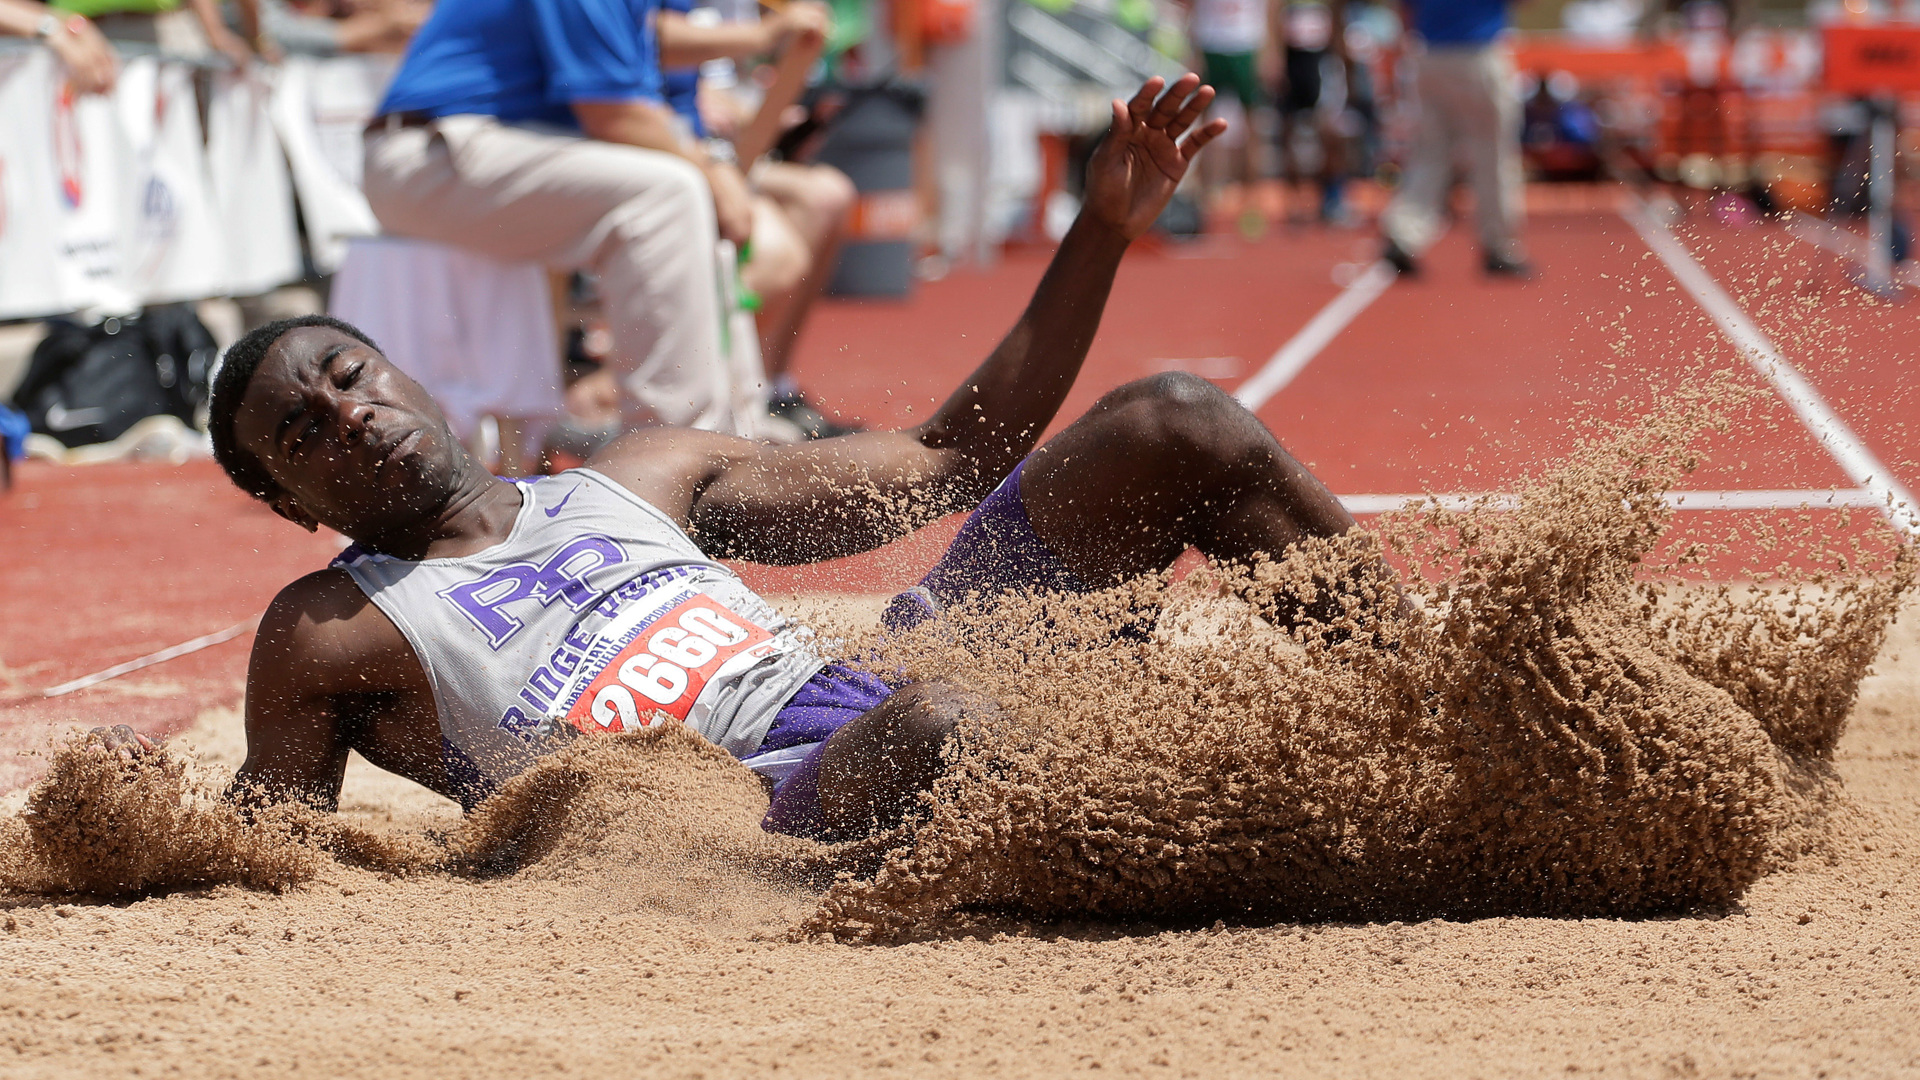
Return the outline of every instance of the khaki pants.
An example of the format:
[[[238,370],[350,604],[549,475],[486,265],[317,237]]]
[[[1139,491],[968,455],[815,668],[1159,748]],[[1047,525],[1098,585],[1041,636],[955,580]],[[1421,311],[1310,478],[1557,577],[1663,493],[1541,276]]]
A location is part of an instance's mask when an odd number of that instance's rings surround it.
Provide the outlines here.
[[[644,409],[630,411],[629,422],[652,420],[731,433],[739,425],[728,361],[722,350],[721,286],[715,254],[717,233],[712,198],[704,178],[693,164],[670,154],[588,139],[577,135],[501,123],[490,116],[449,116],[422,127],[375,129],[366,138],[364,191],[383,228],[392,233],[471,249],[503,260],[537,262],[556,269],[587,269],[597,273],[623,382]]]
[[[1519,144],[1520,105],[1513,87],[1513,66],[1508,52],[1498,45],[1473,48],[1431,48],[1417,60],[1416,85],[1420,100],[1419,129],[1399,191],[1380,221],[1387,237],[1411,255],[1424,251],[1439,235],[1442,213],[1457,167],[1464,169],[1473,193],[1480,241],[1486,254],[1518,261],[1524,257],[1517,238],[1524,211],[1523,178]]]

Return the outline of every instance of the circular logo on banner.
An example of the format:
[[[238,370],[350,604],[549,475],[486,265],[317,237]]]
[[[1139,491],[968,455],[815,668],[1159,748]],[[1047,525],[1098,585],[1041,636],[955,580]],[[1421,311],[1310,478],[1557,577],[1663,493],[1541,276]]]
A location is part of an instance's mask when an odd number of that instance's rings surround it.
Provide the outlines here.
[[[56,99],[52,129],[52,139],[62,198],[70,209],[78,209],[82,203],[84,193],[82,181],[83,154],[74,107],[76,97],[71,83],[64,83]]]

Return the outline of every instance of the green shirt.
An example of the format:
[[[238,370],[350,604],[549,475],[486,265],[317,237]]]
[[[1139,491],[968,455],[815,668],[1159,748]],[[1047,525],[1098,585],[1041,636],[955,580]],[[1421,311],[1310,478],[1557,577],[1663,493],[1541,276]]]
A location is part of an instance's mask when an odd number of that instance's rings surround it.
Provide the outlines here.
[[[182,0],[51,0],[50,6],[57,10],[78,14],[92,18],[108,14],[152,14],[175,10],[181,6]]]

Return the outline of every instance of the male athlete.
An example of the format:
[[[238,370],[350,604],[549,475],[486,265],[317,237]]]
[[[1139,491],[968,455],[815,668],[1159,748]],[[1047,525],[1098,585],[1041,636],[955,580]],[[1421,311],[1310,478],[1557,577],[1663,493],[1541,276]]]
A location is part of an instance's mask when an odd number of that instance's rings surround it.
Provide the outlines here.
[[[245,693],[248,756],[236,779],[234,797],[336,806],[349,750],[469,806],[575,733],[630,730],[667,716],[681,721],[775,783],[767,828],[826,840],[856,836],[892,822],[939,771],[941,746],[970,702],[952,687],[924,682],[895,687],[814,656],[807,633],[755,596],[717,557],[792,565],[870,550],[948,512],[976,507],[941,563],[888,610],[889,625],[909,625],[969,596],[1029,587],[1084,591],[1164,568],[1190,545],[1223,560],[1280,552],[1305,536],[1342,534],[1354,520],[1253,416],[1202,379],[1168,374],[1123,386],[1030,456],[1080,370],[1125,247],[1153,223],[1196,153],[1225,127],[1217,120],[1186,135],[1213,95],[1187,74],[1162,97],[1159,78],[1114,110],[1111,132],[1088,166],[1085,205],[1012,333],[923,425],[904,431],[858,433],[797,446],[762,445],[710,432],[656,428],[626,434],[581,468],[528,484],[497,480],[464,452],[431,399],[352,328],[320,316],[270,325],[235,343],[215,380],[210,425],[218,459],[237,484],[309,530],[326,524],[356,541],[332,566],[288,585],[261,621]],[[134,755],[153,745],[124,728],[98,734],[106,748]]]

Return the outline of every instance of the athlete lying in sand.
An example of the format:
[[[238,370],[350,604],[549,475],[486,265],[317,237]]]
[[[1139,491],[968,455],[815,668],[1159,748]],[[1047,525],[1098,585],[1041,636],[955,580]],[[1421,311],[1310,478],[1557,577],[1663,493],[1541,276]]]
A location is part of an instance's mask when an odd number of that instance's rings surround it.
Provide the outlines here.
[[[470,806],[573,733],[632,729],[664,715],[679,719],[775,783],[767,828],[817,838],[851,837],[892,822],[939,771],[942,745],[970,702],[955,689],[926,681],[896,687],[815,657],[806,631],[767,606],[714,558],[792,565],[868,551],[954,510],[975,509],[939,565],[887,609],[889,626],[911,625],[968,596],[1030,587],[1081,591],[1164,569],[1190,545],[1219,560],[1282,552],[1299,538],[1344,533],[1354,520],[1250,413],[1200,378],[1168,374],[1121,386],[1029,457],[1080,371],[1125,247],[1156,219],[1197,152],[1226,126],[1219,120],[1186,134],[1214,94],[1188,74],[1162,96],[1155,78],[1128,103],[1115,101],[1112,132],[1088,164],[1085,204],[1013,332],[923,425],[902,431],[860,433],[796,446],[768,446],[698,430],[646,429],[623,436],[583,467],[529,484],[497,480],[464,451],[430,397],[351,327],[319,316],[272,324],[235,343],[215,380],[211,425],[217,457],[236,483],[303,527],[330,526],[356,541],[335,563],[284,588],[261,621],[245,693],[248,756],[235,781],[235,797],[336,806],[348,751]],[[134,754],[153,745],[124,727],[97,733],[106,748]]]

